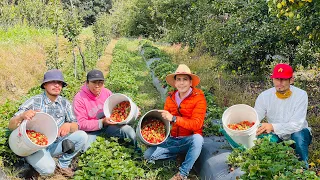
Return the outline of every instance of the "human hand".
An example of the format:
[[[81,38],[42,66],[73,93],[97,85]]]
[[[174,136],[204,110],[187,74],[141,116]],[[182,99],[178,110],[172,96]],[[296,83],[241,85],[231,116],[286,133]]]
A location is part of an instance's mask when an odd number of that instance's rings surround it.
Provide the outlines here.
[[[69,134],[71,125],[71,123],[65,123],[59,128],[58,135],[58,136],[62,137],[68,134]]]
[[[165,110],[158,110],[158,112],[160,112],[163,118],[166,120],[171,122],[173,118],[173,115],[167,111]]]
[[[116,122],[111,120],[110,118],[106,117],[102,119],[102,122],[104,126],[110,125],[114,125],[118,123]]]
[[[19,116],[22,118],[22,122],[24,120],[30,120],[34,117],[37,112],[39,112],[39,110],[35,111],[36,110],[28,110],[24,112]]]
[[[265,132],[268,133],[272,132],[274,129],[273,130],[273,125],[269,123],[262,123],[261,125],[256,132],[256,134],[257,136]]]
[[[139,117],[141,114],[141,110],[138,106],[138,113],[137,117]]]

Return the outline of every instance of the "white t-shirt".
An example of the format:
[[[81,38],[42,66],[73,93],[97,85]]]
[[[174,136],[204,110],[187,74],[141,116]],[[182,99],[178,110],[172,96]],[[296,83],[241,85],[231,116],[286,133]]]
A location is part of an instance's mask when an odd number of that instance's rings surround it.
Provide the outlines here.
[[[260,121],[266,117],[268,122],[272,124],[274,129],[274,133],[280,137],[280,138],[285,140],[290,139],[291,134],[299,131],[307,127],[311,131],[308,127],[308,123],[306,119],[308,102],[308,95],[305,91],[294,86],[290,86],[290,90],[292,91],[292,95],[286,99],[279,99],[276,95],[276,90],[274,87],[267,90],[261,93],[258,97],[255,103],[255,110],[257,111],[258,115]]]

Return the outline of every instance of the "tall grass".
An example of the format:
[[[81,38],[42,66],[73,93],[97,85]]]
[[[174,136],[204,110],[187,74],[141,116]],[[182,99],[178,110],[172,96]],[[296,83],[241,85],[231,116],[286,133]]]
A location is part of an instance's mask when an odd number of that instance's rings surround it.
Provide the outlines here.
[[[17,25],[16,26],[7,28],[7,29],[0,28],[0,44],[11,44],[24,43],[28,43],[36,39],[49,37],[52,36],[52,31],[49,29],[38,29],[34,27]]]

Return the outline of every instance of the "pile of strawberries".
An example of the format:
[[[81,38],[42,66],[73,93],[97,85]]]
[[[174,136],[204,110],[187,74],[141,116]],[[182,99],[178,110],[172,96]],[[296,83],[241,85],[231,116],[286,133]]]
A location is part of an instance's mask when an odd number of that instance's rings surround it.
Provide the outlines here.
[[[232,124],[228,124],[228,128],[232,129],[233,130],[246,130],[252,127],[255,123],[256,122],[250,122],[246,120],[242,121],[238,123]]]
[[[34,143],[38,145],[45,146],[48,144],[48,138],[43,134],[39,132],[37,132],[33,130],[26,130],[26,133],[29,139]]]
[[[130,112],[130,102],[128,101],[124,101],[120,103],[115,106],[112,111],[110,119],[116,122],[121,122],[125,120],[128,116]]]
[[[148,142],[150,143],[157,144],[163,142],[165,139],[166,133],[165,124],[160,120],[152,118],[153,119],[144,120],[143,124],[142,122],[141,134],[144,139]]]

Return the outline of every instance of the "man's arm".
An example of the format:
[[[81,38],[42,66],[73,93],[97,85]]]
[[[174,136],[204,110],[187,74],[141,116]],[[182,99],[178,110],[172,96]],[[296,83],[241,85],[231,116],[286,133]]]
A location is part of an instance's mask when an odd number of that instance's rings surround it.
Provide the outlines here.
[[[98,120],[88,120],[89,116],[88,117],[88,112],[83,101],[76,96],[73,102],[73,107],[74,113],[79,125],[79,129],[81,130],[88,131],[95,131],[101,129],[103,126],[103,121],[102,119]]]
[[[24,119],[21,115],[17,115],[19,116],[15,116],[10,119],[9,123],[8,128],[13,131],[14,130],[19,126]]]
[[[70,133],[74,132],[78,130],[78,124],[75,122],[73,122],[69,123],[67,122],[65,123],[59,128],[58,135],[59,136],[63,137],[64,136]]]
[[[79,128],[78,123],[74,122],[73,122],[71,123],[70,124],[70,132],[74,132],[78,130],[79,129],[78,126]]]
[[[66,105],[65,109],[66,117],[65,121],[61,126],[59,129],[58,133],[59,134],[57,135],[62,137],[70,133],[74,132],[78,130],[78,123],[72,109],[72,107],[69,101],[66,100]]]
[[[34,111],[33,108],[33,103],[34,103],[33,99],[30,99],[28,100],[20,106],[18,112],[17,111],[11,119],[10,119],[8,127],[10,130],[14,130],[15,129],[20,125],[23,120],[30,120],[35,116],[36,112],[40,111],[41,110]]]
[[[257,97],[254,108],[256,111],[257,112],[259,121],[260,121],[265,118],[267,111],[266,102],[264,102],[264,97],[262,93]]]

